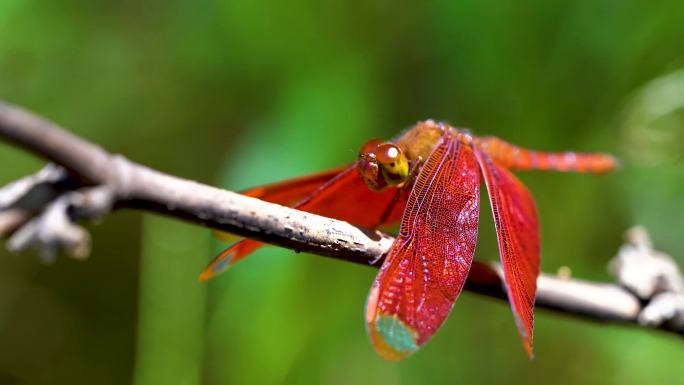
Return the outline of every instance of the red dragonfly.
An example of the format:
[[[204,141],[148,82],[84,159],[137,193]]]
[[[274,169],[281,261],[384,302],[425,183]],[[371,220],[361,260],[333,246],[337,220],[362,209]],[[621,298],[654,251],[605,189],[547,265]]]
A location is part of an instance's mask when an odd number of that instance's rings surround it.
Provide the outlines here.
[[[428,120],[410,128],[393,141],[371,140],[362,147],[357,161],[347,167],[247,190],[243,194],[373,229],[400,221],[400,229],[371,288],[366,307],[367,330],[377,352],[386,359],[399,360],[408,356],[429,340],[446,319],[462,289],[471,265],[477,240],[481,179],[485,182],[494,218],[506,290],[522,343],[528,355],[532,357],[533,312],[540,261],[540,239],[537,213],[531,193],[509,170],[548,170],[602,173],[615,169],[617,161],[611,156],[602,154],[546,153],[521,148],[494,137],[476,137],[446,124]],[[234,244],[218,255],[200,276],[201,281],[209,279],[263,245],[255,240],[243,240]]]

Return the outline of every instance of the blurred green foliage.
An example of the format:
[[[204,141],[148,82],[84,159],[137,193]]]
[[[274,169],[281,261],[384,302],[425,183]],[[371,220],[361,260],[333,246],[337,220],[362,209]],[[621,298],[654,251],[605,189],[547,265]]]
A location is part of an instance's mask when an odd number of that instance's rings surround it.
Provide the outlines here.
[[[436,0],[403,4],[387,1],[172,1],[0,0],[0,98],[26,107],[115,152],[165,171],[235,190],[352,162],[358,147],[370,137],[388,138],[420,119],[442,119],[531,148],[612,152],[622,158],[624,169],[610,176],[531,173],[521,176],[536,196],[542,222],[543,270],[551,272],[567,264],[576,276],[607,280],[606,264],[619,246],[622,232],[634,223],[649,227],[657,245],[683,262],[684,130],[684,54],[683,1],[602,0],[505,2]],[[220,245],[205,229],[135,212],[118,212],[92,230],[95,243],[91,259],[84,263],[64,258],[47,267],[33,257],[0,253],[0,384],[273,384],[288,383],[343,384],[491,383],[504,384],[676,384],[684,379],[682,341],[671,335],[592,323],[539,310],[536,325],[536,360],[528,362],[519,344],[509,309],[502,303],[465,293],[444,328],[418,354],[399,364],[385,362],[375,355],[365,335],[361,311],[374,269],[267,247],[210,284],[198,284],[197,274]],[[37,170],[43,162],[5,144],[0,147],[0,184]],[[477,258],[490,259],[498,255],[489,210],[484,203]]]

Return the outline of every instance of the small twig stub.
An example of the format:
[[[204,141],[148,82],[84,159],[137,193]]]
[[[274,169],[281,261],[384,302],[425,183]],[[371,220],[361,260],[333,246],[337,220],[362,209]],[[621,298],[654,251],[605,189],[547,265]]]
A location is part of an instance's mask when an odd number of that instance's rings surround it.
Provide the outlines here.
[[[684,330],[684,281],[680,270],[672,257],[653,248],[650,236],[645,228],[638,226],[626,231],[626,244],[621,247],[616,256],[609,265],[610,272],[615,276],[618,282],[647,303],[638,316],[638,322],[643,325],[658,327],[670,324],[672,328]]]

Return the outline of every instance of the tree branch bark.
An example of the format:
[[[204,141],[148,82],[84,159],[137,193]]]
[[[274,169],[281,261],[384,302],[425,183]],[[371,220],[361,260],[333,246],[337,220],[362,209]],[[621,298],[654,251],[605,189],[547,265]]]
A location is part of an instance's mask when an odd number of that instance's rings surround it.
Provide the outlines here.
[[[291,249],[377,267],[393,241],[391,236],[377,232],[369,232],[344,222],[292,209],[159,172],[131,161],[119,155],[112,155],[96,145],[74,135],[56,125],[17,107],[0,103],[0,138],[62,166],[68,171],[67,176],[38,178],[39,174],[19,181],[0,190],[0,226],[0,233],[14,232],[9,243],[19,250],[31,243],[50,246],[51,253],[58,247],[70,246],[74,239],[65,239],[51,233],[51,226],[62,226],[64,218],[50,222],[40,214],[66,194],[72,194],[66,202],[60,201],[65,218],[72,219],[105,216],[111,207],[147,210]],[[622,286],[608,283],[598,283],[543,274],[539,278],[536,306],[595,320],[603,320],[639,325],[639,316],[646,305],[644,301]],[[475,261],[464,289],[502,300],[506,298],[501,267],[497,264]],[[62,188],[53,188],[38,204],[26,205],[36,186],[60,180]],[[684,336],[684,325],[674,322],[665,322],[658,325],[641,324],[641,326],[667,330]]]

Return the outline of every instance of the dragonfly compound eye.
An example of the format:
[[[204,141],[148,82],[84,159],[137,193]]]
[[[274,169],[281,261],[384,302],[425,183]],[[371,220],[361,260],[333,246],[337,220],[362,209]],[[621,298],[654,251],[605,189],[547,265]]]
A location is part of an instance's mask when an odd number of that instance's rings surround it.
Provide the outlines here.
[[[359,154],[359,158],[357,162],[357,170],[359,174],[369,188],[375,191],[380,191],[388,187],[388,185],[378,162],[377,154],[377,150],[380,145],[382,145],[382,141],[375,139],[366,143],[361,149]]]
[[[378,163],[382,171],[383,177],[388,185],[397,185],[402,183],[408,179],[409,173],[409,163],[407,158],[403,151],[396,145],[389,143],[383,143],[378,146],[375,152]]]

